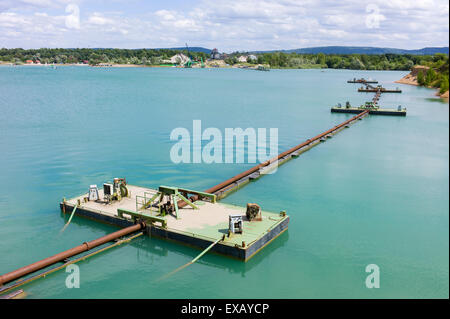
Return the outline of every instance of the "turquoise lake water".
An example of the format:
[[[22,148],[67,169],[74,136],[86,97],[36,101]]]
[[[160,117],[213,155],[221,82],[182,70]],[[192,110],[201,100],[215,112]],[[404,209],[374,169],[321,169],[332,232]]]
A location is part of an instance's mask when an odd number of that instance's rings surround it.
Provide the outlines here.
[[[269,72],[229,69],[117,68],[61,67],[55,70],[44,67],[0,67],[0,275],[114,231],[115,227],[76,217],[63,234],[58,234],[66,220],[60,213],[58,201],[86,192],[90,184],[100,184],[115,177],[126,177],[129,183],[151,187],[170,185],[204,190],[249,168],[253,164],[173,164],[170,159],[170,132],[177,127],[192,129],[192,120],[201,119],[203,127],[232,128],[278,128],[280,153],[342,122],[352,115],[330,113],[330,106],[349,100],[354,106],[370,100],[374,94],[357,93],[358,84],[346,84],[353,77],[373,77],[386,87],[401,87],[403,94],[382,94],[380,105],[386,107],[407,106],[408,117],[369,116],[283,166],[274,174],[265,176],[226,198],[223,202],[242,205],[253,201],[269,211],[286,210],[291,217],[288,230],[247,263],[208,253],[195,264],[162,281],[156,280],[191,260],[199,250],[145,236],[80,263],[81,286],[78,290],[65,287],[66,273],[61,271],[22,287],[30,298],[449,298],[449,105],[434,97],[434,90],[392,83],[408,72],[325,70],[273,70]],[[367,264],[377,264],[380,269],[380,289],[368,289],[365,285]]]

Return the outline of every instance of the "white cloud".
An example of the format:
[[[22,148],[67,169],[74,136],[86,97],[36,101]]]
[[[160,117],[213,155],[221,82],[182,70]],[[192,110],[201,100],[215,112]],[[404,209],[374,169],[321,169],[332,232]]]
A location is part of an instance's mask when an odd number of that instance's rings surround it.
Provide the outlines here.
[[[87,22],[96,25],[104,25],[113,24],[114,22],[113,20],[105,17],[99,13],[94,13],[94,14],[90,16]]]
[[[22,0],[18,2],[23,2],[21,3],[30,5],[34,6],[43,7],[48,7],[52,5],[52,1],[48,0]]]
[[[80,29],[80,11],[79,7],[75,4],[68,4],[66,7],[65,12],[70,14],[66,16],[65,20],[65,24],[67,28],[72,29]]]
[[[0,13],[0,27],[5,28],[15,28],[15,27],[20,25],[21,26],[29,25],[31,23],[27,19],[23,17],[16,14],[17,13],[3,12],[5,13]]]
[[[175,18],[176,12],[174,11],[163,10],[159,10],[155,12],[155,15],[160,18],[167,21],[171,21],[175,20]]]
[[[78,3],[80,0],[2,0],[0,3],[0,11],[13,10],[18,10],[38,8],[42,9],[43,8],[59,8],[63,7],[64,8],[67,4],[72,3]]]
[[[83,11],[78,13],[73,8],[64,15],[64,9],[67,4],[80,4],[79,0],[24,0],[20,1],[4,0],[0,4],[0,10],[7,10],[0,14],[0,42],[9,47],[44,47],[52,45],[70,47],[158,47],[181,46],[186,42],[193,46],[217,47],[222,51],[276,49],[288,49],[302,47],[328,45],[390,46],[405,48],[415,48],[448,45],[448,2],[441,0],[427,0],[419,2],[394,0],[373,0],[366,2],[358,0],[337,1],[329,0],[313,1],[277,0],[201,0],[187,9],[185,7],[178,9],[172,5],[170,9],[145,10],[128,12],[126,6],[111,9],[108,5],[108,11],[90,8],[93,0],[83,2],[79,7]],[[375,28],[367,28],[366,19],[370,16],[376,20]],[[366,12],[367,4],[373,4],[379,11]]]

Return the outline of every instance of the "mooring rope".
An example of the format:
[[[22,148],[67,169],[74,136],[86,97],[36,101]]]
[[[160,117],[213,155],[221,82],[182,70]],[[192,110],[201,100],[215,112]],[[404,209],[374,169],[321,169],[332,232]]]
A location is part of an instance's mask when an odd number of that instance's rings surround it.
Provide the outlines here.
[[[157,282],[168,278],[181,270],[191,265],[197,261],[205,254],[214,246],[220,241],[223,240],[225,236],[222,236],[211,244],[197,256],[189,262],[181,266],[165,275],[156,280]]]
[[[78,205],[75,205],[74,208],[75,209],[73,209],[68,221],[60,231],[60,233],[65,232],[63,231],[67,228],[71,221],[77,208],[78,208]]]

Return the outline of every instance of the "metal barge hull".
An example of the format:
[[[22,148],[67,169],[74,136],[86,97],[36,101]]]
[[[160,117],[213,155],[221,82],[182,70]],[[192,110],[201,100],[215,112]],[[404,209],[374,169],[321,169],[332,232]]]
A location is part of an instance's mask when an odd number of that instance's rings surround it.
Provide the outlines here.
[[[387,115],[402,116],[406,116],[406,110],[404,109],[400,110],[392,109],[371,109],[368,114],[379,115]],[[333,107],[332,109],[331,107],[331,112],[336,113],[348,113],[357,114],[361,113],[367,109],[353,108]]]
[[[380,90],[377,88],[360,88],[359,87],[358,92],[366,92],[377,93],[379,90],[382,93],[402,93],[402,90],[398,90],[384,89]]]

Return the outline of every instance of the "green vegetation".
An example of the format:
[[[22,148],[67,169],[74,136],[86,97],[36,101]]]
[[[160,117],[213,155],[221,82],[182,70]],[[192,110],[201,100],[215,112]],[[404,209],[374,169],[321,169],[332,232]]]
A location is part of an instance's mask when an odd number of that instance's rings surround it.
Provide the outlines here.
[[[431,70],[424,74],[418,74],[419,85],[438,87],[442,90],[448,89],[448,55],[444,54],[427,55],[391,54],[369,55],[361,54],[339,55],[326,55],[322,53],[314,54],[304,54],[277,52],[254,54],[257,58],[244,63],[238,63],[238,57],[249,53],[234,52],[228,55],[224,62],[230,65],[237,64],[251,66],[258,64],[268,65],[272,68],[289,68],[293,69],[318,68],[348,69],[361,70],[409,70],[415,65],[422,65],[429,66]],[[27,50],[21,49],[8,49],[2,48],[0,52],[0,61],[20,64],[28,60],[39,61],[43,63],[88,63],[93,66],[100,63],[117,64],[164,65],[166,60],[180,52],[190,56],[194,61],[207,60],[209,55],[203,52],[187,52],[187,50],[153,49],[68,49],[31,49]]]
[[[417,81],[419,85],[425,85],[425,79],[424,75],[422,71],[419,71],[419,72],[417,76]]]
[[[440,94],[442,94],[449,90],[449,80],[448,75],[443,75],[439,84],[440,92]]]
[[[420,64],[430,68],[425,72],[419,71],[417,75],[417,81],[419,85],[424,86],[439,88],[441,94],[442,94],[449,90],[449,56],[442,54],[436,54],[431,61],[425,61]]]
[[[433,61],[434,56],[403,55],[397,54],[368,55],[362,54],[338,55],[326,55],[322,53],[314,54],[305,54],[276,52],[256,54],[258,60],[254,63],[267,64],[272,68],[293,68],[297,69],[310,68],[356,69],[357,70],[410,70],[415,65],[424,62]],[[237,57],[245,53],[234,52],[224,61],[229,64],[233,64],[237,63]]]
[[[415,65],[427,65],[435,63],[442,63],[437,61],[448,60],[448,55],[443,54],[429,55],[393,54],[368,55],[362,54],[339,55],[335,54],[326,55],[322,53],[314,54],[306,54],[276,52],[256,54],[257,60],[252,63],[267,64],[272,68],[295,68],[293,69],[316,68],[351,69],[358,70],[410,70]],[[241,55],[249,55],[245,53],[234,52],[228,56],[225,62],[232,65],[237,63],[237,58]]]
[[[8,49],[2,48],[0,51],[0,61],[15,63],[23,63],[28,60],[39,61],[42,63],[54,63],[58,64],[75,63],[82,63],[85,61],[92,65],[96,65],[100,63],[119,64],[157,65],[164,63],[163,61],[169,59],[174,55],[181,52],[192,57],[192,60],[199,61],[202,57],[204,61],[208,56],[205,52],[187,52],[187,50],[178,50],[160,49],[156,50],[150,49],[89,49],[85,48],[81,49],[31,49],[27,50],[21,49]]]

